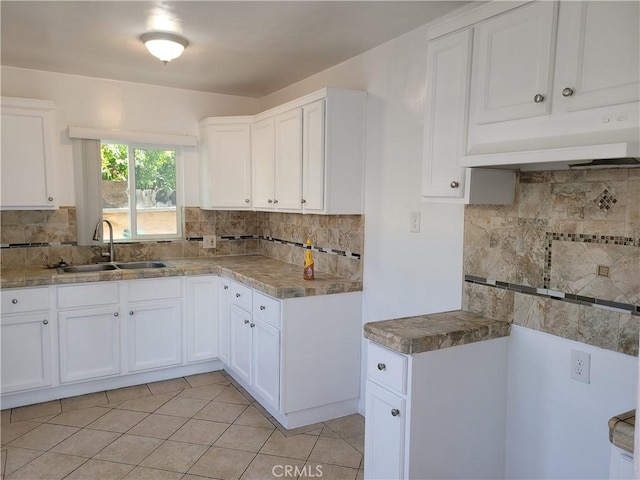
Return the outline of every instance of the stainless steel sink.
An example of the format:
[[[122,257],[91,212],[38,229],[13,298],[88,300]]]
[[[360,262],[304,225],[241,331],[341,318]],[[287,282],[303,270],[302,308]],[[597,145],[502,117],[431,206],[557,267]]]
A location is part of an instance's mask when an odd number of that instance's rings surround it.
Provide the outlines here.
[[[137,261],[135,262],[101,263],[96,264],[80,265],[57,267],[58,273],[81,273],[90,272],[111,271],[121,269],[127,270],[132,269],[161,268],[168,266],[164,262],[158,261]]]
[[[118,268],[123,269],[132,269],[155,268],[161,268],[166,267],[165,263],[158,261],[141,261],[137,262],[131,262],[117,263],[115,264]]]
[[[78,265],[72,266],[58,267],[57,269],[59,273],[75,273],[94,272],[115,270],[117,269],[116,265],[103,263],[103,264]]]

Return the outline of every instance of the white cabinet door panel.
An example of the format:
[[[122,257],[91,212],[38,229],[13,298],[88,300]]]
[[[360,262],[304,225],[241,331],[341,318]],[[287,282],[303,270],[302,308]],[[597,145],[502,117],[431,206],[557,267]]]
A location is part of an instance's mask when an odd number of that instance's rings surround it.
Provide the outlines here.
[[[404,470],[405,406],[405,400],[391,393],[373,382],[368,381],[366,385],[366,408],[367,420],[365,424],[365,479],[403,479]]]
[[[303,209],[311,213],[324,211],[325,179],[325,101],[322,100],[303,107],[303,146],[302,167],[303,183],[302,192]]]
[[[472,78],[473,98],[471,118],[476,125],[531,117],[548,114],[550,109],[553,55],[557,5],[553,2],[535,2],[480,23],[477,27],[474,45],[475,54]],[[544,98],[537,103],[534,99],[537,94]]]
[[[276,164],[275,173],[275,197],[274,202],[277,209],[302,210],[302,109],[298,109],[279,115],[275,119],[275,160]]]
[[[280,369],[280,331],[276,328],[260,320],[253,321],[253,385],[257,392],[275,409],[279,409]]]
[[[181,304],[178,300],[151,304],[135,304],[129,305],[127,314],[128,352],[129,371],[134,371],[179,364],[181,360]]]
[[[227,365],[229,364],[230,338],[230,281],[223,277],[219,277],[218,300],[218,349],[220,359]]]
[[[640,97],[640,39],[639,35],[640,3],[636,1],[599,2],[591,1],[588,2],[561,2],[558,32],[558,45],[556,71],[555,95],[559,98],[553,107],[566,111],[573,111],[597,107],[638,101]],[[574,94],[564,97],[561,91],[566,88],[571,88]]]
[[[218,358],[218,276],[204,276],[199,277],[187,278],[187,302],[186,323],[187,345],[187,361],[191,362]]]
[[[2,317],[1,336],[1,391],[5,393],[26,389],[46,386],[51,384],[51,335],[47,312],[45,313]]]
[[[252,318],[251,314],[234,305],[230,306],[230,358],[229,365],[246,384],[251,385],[252,371],[252,353],[253,347],[251,323]]]
[[[62,383],[67,382],[92,379],[121,373],[120,362],[120,319],[117,305],[105,307],[81,310],[63,311],[58,312],[59,342],[60,370],[60,379]]]
[[[252,124],[251,138],[252,174],[253,204],[255,208],[264,209],[273,209],[275,181],[275,126],[273,117]]]

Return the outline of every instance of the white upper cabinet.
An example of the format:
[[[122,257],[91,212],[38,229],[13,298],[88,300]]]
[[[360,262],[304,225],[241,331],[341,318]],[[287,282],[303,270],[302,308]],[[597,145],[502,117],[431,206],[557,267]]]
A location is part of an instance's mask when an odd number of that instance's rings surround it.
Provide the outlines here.
[[[464,152],[467,113],[472,33],[471,28],[430,41],[427,46],[427,74],[426,83],[424,152],[422,176],[422,196],[425,201],[436,202],[509,204],[513,201],[515,175],[512,171],[494,170],[471,170],[460,167],[460,158]]]
[[[53,122],[54,104],[48,101],[2,97],[1,137],[1,167],[2,173],[0,202],[2,209],[50,209],[57,208],[57,197],[54,190],[55,186],[53,149],[54,129]]]
[[[251,127],[251,146],[252,168],[253,207],[257,209],[272,209],[275,192],[275,125],[274,118],[266,118],[266,119],[253,123]]]
[[[475,123],[482,124],[530,117],[547,114],[550,110],[548,97],[552,87],[551,80],[556,12],[557,6],[554,2],[542,2],[530,4],[481,23],[477,26],[475,39],[474,78],[471,111],[471,117]]]
[[[303,191],[302,206],[304,210],[313,213],[324,211],[325,161],[325,99],[303,107],[303,141],[302,168],[303,182],[302,187]]]
[[[550,2],[541,1],[526,4],[479,23],[475,27],[474,54],[472,66],[470,107],[466,155],[460,163],[465,166],[493,166],[635,156],[638,142],[640,83],[640,41],[639,34],[640,6],[638,2],[614,1],[572,1]],[[596,145],[602,152],[588,150]]]
[[[221,117],[204,119],[200,124],[200,132],[199,147],[201,163],[201,208],[208,209],[251,209],[251,152],[250,148],[251,130],[251,117]]]
[[[565,111],[573,111],[609,105],[640,101],[640,3],[636,1],[618,2],[586,1],[588,2],[562,2],[560,6],[560,17],[554,97],[559,97],[553,108]]]

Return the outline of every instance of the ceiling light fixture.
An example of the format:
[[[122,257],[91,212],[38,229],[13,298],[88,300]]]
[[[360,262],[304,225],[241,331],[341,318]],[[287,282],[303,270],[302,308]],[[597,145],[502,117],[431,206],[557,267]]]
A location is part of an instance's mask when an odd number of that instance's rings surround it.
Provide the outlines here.
[[[150,32],[142,35],[140,39],[145,45],[149,52],[166,64],[170,61],[180,56],[189,43],[187,39],[176,34],[167,32]]]

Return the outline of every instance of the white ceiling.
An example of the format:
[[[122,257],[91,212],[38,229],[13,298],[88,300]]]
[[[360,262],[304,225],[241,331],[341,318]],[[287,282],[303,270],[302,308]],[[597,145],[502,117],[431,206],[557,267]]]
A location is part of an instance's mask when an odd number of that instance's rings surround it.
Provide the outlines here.
[[[156,1],[1,1],[1,65],[152,84],[202,91],[254,97],[261,97],[344,61],[458,8],[469,2],[456,1]],[[138,36],[149,30],[171,30],[182,34],[191,42],[181,57],[165,65],[147,52]]]

